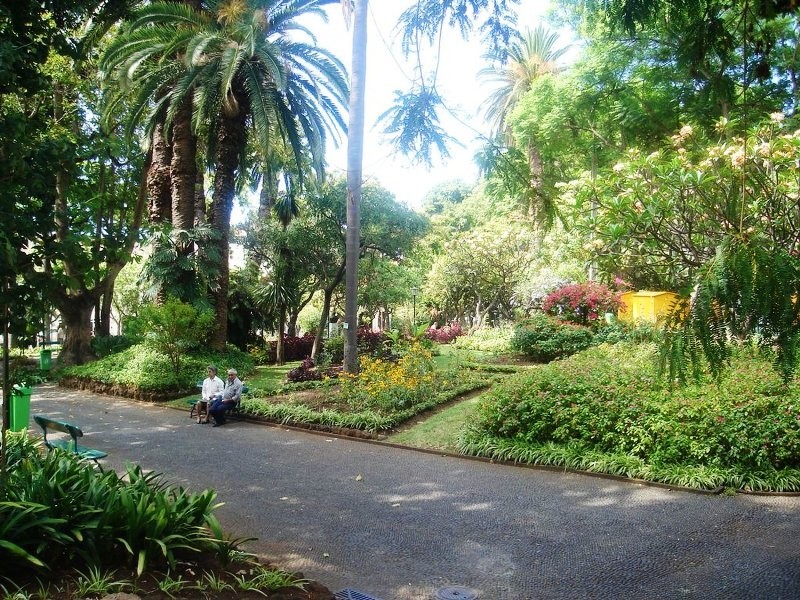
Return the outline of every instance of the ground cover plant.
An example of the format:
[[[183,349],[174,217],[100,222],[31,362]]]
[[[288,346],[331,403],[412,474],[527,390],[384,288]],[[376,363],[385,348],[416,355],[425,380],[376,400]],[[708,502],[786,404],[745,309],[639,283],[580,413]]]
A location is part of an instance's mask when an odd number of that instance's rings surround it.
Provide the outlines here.
[[[552,465],[707,489],[726,487],[738,490],[800,491],[800,391],[795,381],[785,385],[770,366],[770,358],[752,349],[740,349],[734,354],[729,371],[717,384],[709,378],[698,384],[672,388],[657,377],[655,344],[622,344],[597,346],[573,356],[506,379],[484,395],[459,444],[463,453],[525,463]]]
[[[0,492],[0,597],[20,599],[63,599],[94,598],[115,592],[131,592],[148,599],[185,598],[271,597],[270,592],[281,590],[281,598],[330,598],[328,590],[315,596],[300,589],[307,583],[301,577],[260,564],[239,549],[244,540],[227,539],[215,517],[216,494],[209,490],[197,493],[167,485],[158,474],[144,473],[140,467],[129,466],[123,476],[111,471],[100,471],[71,453],[57,451],[43,453],[41,445],[24,434],[9,432],[8,466]],[[320,584],[308,585],[319,592]]]

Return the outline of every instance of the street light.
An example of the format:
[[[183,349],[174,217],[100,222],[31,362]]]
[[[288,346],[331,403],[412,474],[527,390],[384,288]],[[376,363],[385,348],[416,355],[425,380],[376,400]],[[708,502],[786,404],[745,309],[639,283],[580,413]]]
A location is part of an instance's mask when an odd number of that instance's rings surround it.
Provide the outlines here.
[[[411,287],[412,301],[412,318],[413,326],[416,327],[416,298],[420,290],[416,287]]]

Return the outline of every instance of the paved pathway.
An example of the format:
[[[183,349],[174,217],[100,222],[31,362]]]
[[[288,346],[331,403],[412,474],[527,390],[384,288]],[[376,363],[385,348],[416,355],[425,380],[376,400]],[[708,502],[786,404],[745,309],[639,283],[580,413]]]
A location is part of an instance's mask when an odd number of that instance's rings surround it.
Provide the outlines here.
[[[172,481],[195,490],[214,488],[225,505],[217,514],[232,535],[260,538],[248,548],[289,569],[301,571],[335,591],[348,587],[388,600],[436,599],[437,589],[461,585],[477,592],[479,600],[720,598],[800,599],[800,497],[712,496],[667,490],[587,476],[484,463],[243,422],[231,422],[220,429],[196,424],[182,411],[44,385],[34,389],[31,411],[75,421],[83,427],[88,445],[109,451],[108,465],[118,469],[128,460],[164,474]]]

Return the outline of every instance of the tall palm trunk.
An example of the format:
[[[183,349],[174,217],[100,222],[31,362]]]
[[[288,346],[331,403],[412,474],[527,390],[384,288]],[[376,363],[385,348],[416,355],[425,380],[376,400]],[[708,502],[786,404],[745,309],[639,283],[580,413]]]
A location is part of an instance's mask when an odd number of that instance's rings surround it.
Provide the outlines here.
[[[347,161],[347,204],[346,263],[345,284],[346,288],[345,309],[346,326],[344,353],[344,371],[355,374],[358,370],[357,341],[358,309],[358,265],[360,249],[360,209],[362,178],[364,129],[365,117],[364,113],[367,53],[367,16],[368,0],[354,0],[354,17],[351,86],[350,93]]]
[[[192,106],[192,99],[188,96],[182,103],[177,113],[172,128],[171,201],[172,228],[183,230],[189,230],[193,228],[195,219],[195,188],[197,177],[197,139],[191,128]],[[180,269],[180,281],[176,282],[180,289],[189,289],[193,274],[190,270]],[[195,249],[192,243],[181,243],[176,247],[180,258],[191,256]]]
[[[197,173],[196,161],[197,155],[197,139],[191,129],[191,98],[186,98],[182,104],[175,117],[172,129],[171,191],[171,211],[173,227],[186,230],[190,229],[194,226],[195,188]]]
[[[165,135],[163,122],[156,125],[152,134],[150,150],[145,168],[146,172],[145,176],[148,200],[148,215],[151,223],[162,223],[169,220],[171,213],[171,175],[172,149]]]
[[[212,225],[219,235],[218,243],[220,260],[219,278],[217,289],[212,292],[213,302],[216,318],[216,327],[211,337],[211,347],[222,351],[227,340],[228,294],[229,286],[229,250],[230,246],[229,235],[231,216],[235,194],[235,183],[240,154],[246,142],[246,111],[241,105],[241,100],[235,114],[221,114],[216,143],[215,172],[213,187]]]

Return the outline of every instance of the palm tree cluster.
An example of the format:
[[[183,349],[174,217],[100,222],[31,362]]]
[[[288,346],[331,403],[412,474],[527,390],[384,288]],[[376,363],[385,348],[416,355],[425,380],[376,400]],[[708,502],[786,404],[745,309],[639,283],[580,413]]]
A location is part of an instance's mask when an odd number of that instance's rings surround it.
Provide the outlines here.
[[[276,180],[283,172],[284,192],[290,197],[305,184],[309,172],[322,179],[326,138],[346,129],[342,113],[347,104],[348,84],[345,66],[327,50],[319,47],[305,24],[310,16],[326,18],[322,7],[336,0],[185,0],[181,2],[155,2],[135,11],[105,50],[100,67],[107,89],[106,118],[127,110],[129,135],[141,135],[147,152],[146,183],[151,223],[165,223],[174,230],[190,230],[207,222],[215,233],[208,242],[220,259],[210,294],[218,322],[211,344],[221,348],[227,339],[227,324],[229,232],[234,199],[246,183],[263,185],[262,202],[269,206],[278,187]],[[189,241],[173,251],[185,255],[202,250]],[[204,186],[206,173],[210,176],[211,202],[207,209]],[[198,239],[189,235],[179,239]]]

